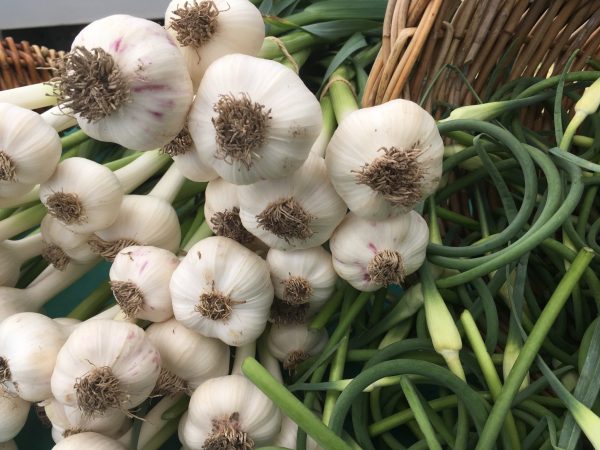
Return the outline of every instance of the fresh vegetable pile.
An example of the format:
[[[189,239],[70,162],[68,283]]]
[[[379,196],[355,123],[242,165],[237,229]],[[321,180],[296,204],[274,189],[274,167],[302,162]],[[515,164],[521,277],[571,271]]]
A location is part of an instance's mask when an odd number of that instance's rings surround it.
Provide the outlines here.
[[[599,253],[600,212],[597,197],[600,180],[600,71],[569,72],[575,53],[561,74],[547,78],[517,78],[502,85],[474,106],[434,103],[434,117],[415,102],[399,99],[359,109],[370,66],[378,55],[385,2],[295,1],[261,2],[260,10],[249,0],[173,1],[167,8],[164,25],[122,14],[91,22],[75,39],[70,53],[56,62],[51,83],[0,92],[0,443],[3,450],[25,441],[25,421],[48,424],[57,449],[159,449],[165,445],[204,450],[293,449],[573,449],[599,445],[600,306]],[[444,66],[423,90],[422,105],[444,73]],[[72,309],[65,300],[68,291],[78,293]],[[104,280],[90,287],[91,274]]]

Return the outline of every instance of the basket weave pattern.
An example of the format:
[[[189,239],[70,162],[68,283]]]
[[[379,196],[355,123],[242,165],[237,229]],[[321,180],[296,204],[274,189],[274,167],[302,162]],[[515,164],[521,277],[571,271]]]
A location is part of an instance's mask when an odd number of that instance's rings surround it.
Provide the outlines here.
[[[26,40],[18,43],[9,37],[0,41],[0,90],[4,90],[37,83],[50,80],[51,74],[50,68],[54,59],[63,56],[64,52],[46,48],[35,45],[31,45]]]

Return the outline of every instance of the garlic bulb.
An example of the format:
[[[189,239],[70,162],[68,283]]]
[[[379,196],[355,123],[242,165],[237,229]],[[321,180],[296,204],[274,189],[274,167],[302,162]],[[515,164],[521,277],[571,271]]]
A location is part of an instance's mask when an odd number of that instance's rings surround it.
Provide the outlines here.
[[[16,395],[7,393],[0,390],[0,416],[3,420],[0,420],[0,442],[8,441],[14,438],[21,430],[25,425],[29,412],[31,404]]]
[[[307,324],[296,324],[292,325],[272,325],[269,331],[267,343],[269,352],[283,364],[284,369],[293,371],[297,365],[312,356],[320,353],[326,345],[328,339],[328,335],[325,329],[314,330],[308,328]]]
[[[36,233],[18,240],[6,240],[0,243],[0,286],[14,286],[17,282],[20,275],[20,268],[23,263],[33,257],[39,255],[43,247],[42,235]]]
[[[216,236],[204,239],[193,246],[174,272],[170,284],[171,294],[175,318],[187,327],[208,337],[215,337],[232,346],[240,346],[256,340],[265,328],[269,311],[274,296],[267,263],[257,255],[231,239]]]
[[[210,165],[203,163],[199,156],[198,152],[189,132],[187,124],[178,134],[175,138],[166,145],[162,147],[161,152],[170,156],[177,168],[187,179],[198,182],[205,182],[215,179],[219,176]]]
[[[81,324],[81,320],[76,319],[67,317],[59,317],[52,320],[59,325],[66,337],[67,337]]]
[[[125,450],[128,448],[119,442],[111,438],[95,432],[85,432],[71,435],[55,445],[52,450],[83,450],[81,449],[90,450]]]
[[[47,214],[43,219],[40,226],[42,237],[43,235],[44,246],[41,253],[43,257],[55,267],[60,270],[64,270],[71,261],[77,263],[87,263],[97,259],[97,255],[92,250],[88,242],[91,236],[90,234],[82,234],[76,233],[70,230],[62,223],[51,215]]]
[[[256,241],[256,237],[246,230],[242,224],[239,214],[240,211],[237,193],[237,186],[220,178],[208,183],[205,192],[205,196],[204,213],[206,222],[215,235],[227,237],[232,239],[244,245],[248,245]]]
[[[59,65],[57,93],[63,106],[72,110],[82,130],[88,135],[98,140],[113,142],[134,150],[150,150],[163,146],[172,140],[183,127],[193,96],[192,84],[181,54],[170,36],[163,27],[151,21],[126,15],[113,15],[95,21],[85,27],[74,39],[71,50]]]
[[[114,222],[117,216],[123,196],[122,189],[118,179],[111,170],[95,162],[85,158],[73,157],[65,160],[59,164],[52,177],[46,182],[40,186],[40,199],[48,209],[49,214],[61,222],[69,230],[79,233],[89,233],[106,228]]]
[[[96,413],[101,414],[112,408],[126,410],[142,403],[151,393],[160,372],[160,355],[146,337],[143,329],[131,323],[100,319],[84,322],[71,334],[58,354],[54,371],[51,380],[52,393],[59,402],[68,406],[77,406],[85,415],[90,416]]]
[[[249,184],[259,180],[281,178],[291,174],[302,165],[321,129],[322,119],[319,103],[294,71],[276,62],[239,54],[233,54],[219,58],[207,70],[201,82],[189,116],[189,129],[202,161],[211,166],[224,179],[235,184]]]
[[[71,435],[87,431],[93,431],[114,438],[119,437],[122,433],[123,428],[127,426],[129,422],[129,418],[119,409],[113,408],[106,411],[102,415],[86,416],[79,408],[60,404],[56,399],[52,398],[42,403],[46,414],[52,424],[53,430],[53,437],[56,443]]]
[[[426,111],[416,104],[407,100],[398,99],[376,106],[355,111],[348,115],[337,128],[328,146],[325,159],[332,184],[352,212],[366,218],[383,219],[408,212],[419,202],[435,191],[442,173],[443,143],[434,120]]]
[[[344,217],[347,207],[335,191],[328,179],[324,160],[314,154],[310,154],[301,168],[285,179],[261,181],[251,185],[238,187],[238,195],[240,203],[240,217],[244,227],[272,248],[283,250],[301,249],[319,246],[329,239],[334,230]]]
[[[146,195],[125,195],[123,199],[116,220],[110,227],[97,231],[89,241],[91,247],[94,252],[110,261],[124,248],[136,245],[145,245],[159,247],[171,251],[177,251],[182,237],[176,212],[170,204],[164,200]]]
[[[274,403],[246,378],[240,375],[229,375],[223,377],[215,378],[205,381],[194,393],[191,398],[188,410],[188,414],[180,429],[180,438],[185,446],[195,449],[229,448],[242,449],[259,447],[270,443],[281,428],[281,413]]]
[[[426,247],[429,239],[429,231],[426,221],[416,211],[381,221],[366,220],[350,212],[345,219],[336,230],[330,241],[330,248],[333,258],[333,266],[340,277],[346,280],[355,288],[362,291],[373,291],[393,283],[402,283],[404,277],[418,270],[425,260]]]
[[[151,324],[146,330],[147,337],[160,353],[162,364],[161,375],[158,380],[155,392],[161,395],[172,395],[182,391],[190,395],[202,382],[208,379],[226,375],[229,371],[229,347],[221,341],[203,336],[189,329],[174,319],[163,322]]]
[[[0,198],[18,196],[26,193],[32,189],[35,184],[43,183],[52,175],[59,161],[62,150],[61,141],[56,131],[44,122],[40,115],[32,111],[7,103],[0,103]]]
[[[164,321],[172,317],[173,313],[169,288],[169,282],[173,272],[179,263],[179,259],[170,251],[155,247],[147,246],[131,246],[123,249],[115,257],[110,270],[110,285],[116,300],[123,312],[130,318],[136,318],[158,322]]]
[[[296,440],[298,429],[298,425],[283,413],[282,418],[282,424],[280,432],[275,439],[272,445],[278,447],[294,450],[296,449]],[[307,436],[306,447],[307,450],[322,450],[322,448],[316,443],[312,437]]]
[[[174,0],[169,3],[165,15],[165,27],[176,41],[183,55],[196,91],[205,71],[216,59],[227,54],[240,53],[253,56],[257,55],[262,45],[265,35],[265,28],[260,11],[249,0],[202,0],[190,2],[179,0]]]
[[[331,255],[321,247],[315,247],[310,249],[287,251],[283,251],[275,249],[270,249],[267,255],[267,262],[269,266],[276,297],[291,305],[298,306],[305,305],[308,317],[319,311],[334,291],[337,275],[333,267]]]
[[[19,395],[22,399],[32,402],[41,401],[51,397],[50,380],[58,353],[65,341],[66,337],[60,326],[48,317],[41,314],[29,312],[15,314],[0,323],[0,382],[9,393]]]

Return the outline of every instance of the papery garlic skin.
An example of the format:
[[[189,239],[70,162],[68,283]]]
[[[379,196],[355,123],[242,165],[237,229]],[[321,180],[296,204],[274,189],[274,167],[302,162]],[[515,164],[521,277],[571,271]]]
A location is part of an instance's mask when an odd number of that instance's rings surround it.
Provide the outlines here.
[[[126,322],[99,319],[84,322],[71,334],[59,352],[51,380],[52,394],[62,404],[79,407],[83,412],[89,415],[102,412],[111,408],[119,408],[124,410],[137,406],[147,398],[154,387],[160,371],[160,355],[146,337],[142,328]],[[81,402],[91,401],[83,387],[84,381],[95,387],[96,380],[99,384],[101,375],[118,384],[118,390],[107,392],[115,402],[110,404],[92,405]]]
[[[51,319],[41,314],[29,312],[15,314],[0,323],[0,382],[10,394],[19,395],[22,399],[32,402],[41,401],[51,396],[50,380],[58,353],[65,341],[66,337],[60,326]]]
[[[273,289],[267,264],[256,254],[229,238],[215,236],[201,240],[190,249],[173,274],[170,284],[171,293],[175,318],[189,328],[208,337],[218,338],[229,345],[240,346],[256,340],[265,328],[273,296]]]
[[[41,232],[45,245],[41,255],[59,269],[64,268],[69,262],[82,263],[86,263],[91,262],[97,259],[97,255],[92,250],[88,242],[92,234],[82,234],[74,232],[69,229],[62,223],[51,215],[47,214],[42,220],[40,227]]]
[[[162,199],[146,195],[126,195],[123,199],[117,218],[110,227],[97,231],[89,241],[92,246],[93,251],[111,261],[112,261],[119,251],[128,246],[139,245],[155,246],[174,252],[179,248],[181,237],[181,232],[177,215],[171,204]]]
[[[7,103],[0,103],[0,198],[16,196],[27,193],[36,184],[43,183],[52,175],[59,161],[62,150],[61,142],[57,132],[44,121],[38,113]]]
[[[279,325],[275,324],[271,326],[267,340],[268,351],[276,358],[283,363],[284,369],[293,370],[300,363],[311,356],[319,354],[326,345],[328,338],[328,332],[324,329],[317,330],[309,329],[307,324]]]
[[[111,287],[118,303],[125,314],[129,317],[158,322],[166,320],[173,316],[172,306],[169,288],[169,282],[173,272],[179,263],[179,259],[170,251],[156,247],[148,246],[133,246],[125,248],[118,253],[111,266],[109,274]]]
[[[52,450],[80,450],[84,449],[89,450],[126,450],[127,447],[119,442],[111,438],[95,432],[85,432],[72,435],[56,444]]]
[[[332,184],[352,212],[368,219],[383,219],[408,212],[418,203],[436,190],[442,174],[443,143],[434,119],[426,111],[416,104],[407,100],[398,99],[373,107],[360,109],[349,114],[337,128],[327,148],[325,160]]]
[[[165,28],[171,35],[177,43],[183,55],[194,85],[194,91],[196,91],[204,73],[213,61],[222,56],[233,53],[240,53],[253,56],[257,55],[262,45],[265,35],[264,23],[260,12],[249,0],[201,0],[194,2],[188,2],[180,0],[174,0],[169,3],[165,15]],[[174,13],[180,8],[204,12],[201,17],[212,18],[206,21],[211,24],[202,31],[202,39],[185,32],[183,27],[185,23],[180,15]],[[187,45],[181,42],[178,35]]]
[[[0,391],[0,417],[2,418],[0,421],[0,442],[8,441],[17,436],[17,435],[25,425],[31,404],[28,402],[15,395]]]
[[[63,224],[67,229],[80,234],[89,233],[106,228],[112,224],[116,219],[123,196],[123,192],[118,179],[111,170],[95,162],[85,158],[73,157],[61,162],[51,178],[40,186],[40,199],[49,210],[49,214],[53,216]]]
[[[347,208],[344,202],[337,194],[329,181],[323,159],[311,153],[301,168],[285,179],[261,181],[248,186],[240,186],[237,191],[240,204],[240,218],[245,228],[270,247],[282,250],[303,249],[319,246],[328,240],[335,229],[345,216]],[[274,226],[269,224],[266,215],[270,209],[279,207],[287,202],[288,206],[283,207],[291,211],[284,211],[283,217],[292,217],[293,220],[274,222]]]
[[[212,437],[214,421],[229,421],[233,416],[239,429],[245,433],[246,443],[251,444],[250,448],[258,447],[269,444],[279,431],[281,426],[281,413],[274,403],[246,378],[240,375],[230,375],[208,380],[201,385],[191,397],[187,415],[180,428],[180,436],[187,447],[197,449],[204,448],[206,442]],[[230,448],[243,448],[240,442],[236,441],[239,446],[232,443]]]
[[[334,268],[340,277],[347,281],[355,288],[362,291],[374,291],[389,284],[401,282],[405,276],[415,272],[423,264],[429,237],[428,226],[424,219],[413,210],[409,213],[388,219],[377,221],[364,219],[350,212],[331,237],[330,244]]]
[[[276,62],[239,54],[233,54],[219,58],[207,70],[202,80],[190,112],[188,127],[202,160],[213,168],[224,179],[235,184],[249,184],[260,180],[282,178],[291,174],[302,165],[321,129],[322,119],[319,103],[295,72]]]
[[[283,413],[282,418],[282,424],[280,432],[275,439],[272,445],[278,447],[294,450],[296,449],[296,440],[298,429],[298,425]],[[307,450],[322,450],[322,448],[316,443],[312,437],[307,436],[306,447]]]
[[[100,48],[110,55],[127,88],[126,100],[120,103],[117,108],[104,117],[97,120],[89,120],[76,110],[75,115],[82,130],[90,136],[98,140],[118,143],[127,148],[143,151],[161,147],[173,139],[183,127],[193,96],[192,84],[181,54],[169,34],[163,27],[151,21],[127,15],[113,15],[95,21],[85,27],[74,39],[72,49],[82,46],[89,50]]]
[[[43,402],[44,410],[53,427],[53,440],[57,443],[67,437],[72,433],[79,433],[88,431],[102,434],[116,439],[130,420],[120,409],[110,409],[101,414],[89,417],[84,415],[79,408],[60,404],[56,399],[53,398]]]
[[[290,304],[309,304],[308,317],[319,311],[334,291],[337,275],[333,267],[331,254],[321,247],[315,247],[310,249],[283,251],[275,249],[270,249],[266,259],[269,266],[276,297]]]
[[[218,339],[209,338],[189,329],[174,319],[163,322],[151,324],[146,330],[146,335],[161,355],[162,369],[168,371],[178,377],[185,386],[184,392],[191,393],[203,382],[208,379],[227,375],[229,368],[229,347]],[[173,395],[176,392],[168,392]]]

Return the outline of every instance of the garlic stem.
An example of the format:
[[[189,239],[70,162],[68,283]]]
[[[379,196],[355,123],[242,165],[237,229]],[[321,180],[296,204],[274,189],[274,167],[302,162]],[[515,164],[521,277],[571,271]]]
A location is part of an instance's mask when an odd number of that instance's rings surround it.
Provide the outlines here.
[[[130,193],[136,188],[162,168],[170,159],[168,156],[159,153],[159,150],[144,152],[144,153],[132,162],[119,169],[114,172],[122,186],[124,193]]]
[[[0,241],[8,239],[38,225],[46,213],[46,209],[43,204],[39,204],[22,211],[14,214],[0,222]]]
[[[79,129],[79,130],[72,132],[65,136],[61,137],[61,143],[64,150],[69,149],[89,139],[90,139],[83,131]],[[64,153],[63,156],[64,158]]]
[[[311,149],[311,152],[321,157],[324,157],[327,146],[336,128],[336,122],[333,108],[333,104],[329,95],[326,95],[321,98],[320,102],[323,119],[323,126],[317,139],[314,143]]]
[[[27,193],[20,196],[3,198],[0,198],[0,208],[12,208],[17,207],[31,203],[39,201],[39,185],[36,185],[32,190]]]
[[[57,99],[53,94],[53,84],[45,82],[22,87],[15,88],[7,90],[0,91],[0,103],[9,103],[28,109],[36,109],[51,106],[57,104]]]
[[[331,99],[336,120],[339,125],[347,115],[359,109],[357,98],[349,79],[348,69],[342,66],[335,70],[329,80],[329,95]]]
[[[90,263],[84,264],[69,264],[65,270],[61,271],[51,266],[47,267],[26,289],[29,295],[29,309],[33,311],[37,311],[53,297],[69,286],[78,279],[94,267],[99,262],[97,260]]]
[[[70,114],[70,110],[61,109],[59,106],[55,106],[50,109],[42,113],[41,115],[44,120],[58,132],[59,132],[77,125],[77,120]]]
[[[148,195],[165,200],[169,203],[172,203],[176,197],[186,179],[175,165],[176,164],[172,164],[167,171],[150,192]]]
[[[35,233],[24,238],[12,241],[10,240],[3,241],[0,245],[4,247],[13,253],[19,265],[28,260],[40,254],[43,247],[43,241],[41,233]]]
[[[115,316],[121,311],[119,305],[114,305],[109,308],[95,315],[88,319],[89,320],[104,320],[102,319],[110,320],[114,320]]]
[[[69,313],[67,317],[82,320],[87,320],[99,311],[112,295],[112,291],[108,283],[105,282],[101,284],[84,299]],[[116,308],[110,317],[113,317],[118,311],[118,306]]]
[[[245,360],[250,357],[254,358],[256,351],[256,341],[237,347],[235,353],[234,362],[231,374],[234,375],[243,375],[242,370],[242,366]]]
[[[198,242],[203,239],[209,237],[213,235],[213,233],[205,220],[189,239],[189,241],[184,245],[183,250],[186,252]]]

